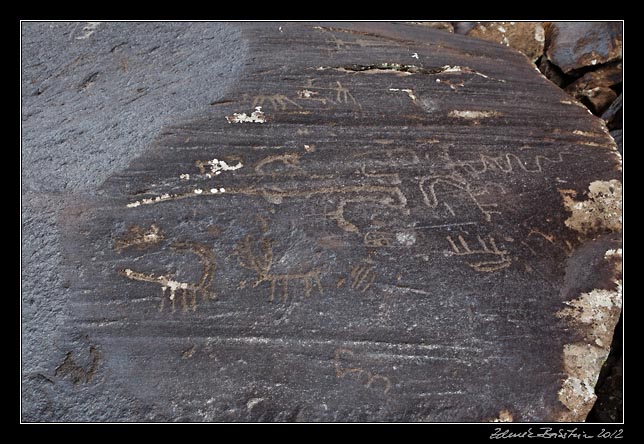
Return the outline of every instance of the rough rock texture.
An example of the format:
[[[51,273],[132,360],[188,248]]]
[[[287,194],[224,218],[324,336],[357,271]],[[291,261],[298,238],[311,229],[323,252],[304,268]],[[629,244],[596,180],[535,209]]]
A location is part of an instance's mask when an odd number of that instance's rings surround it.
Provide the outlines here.
[[[526,55],[533,61],[537,60],[542,55],[544,48],[545,32],[541,22],[480,22],[465,34],[506,45],[518,50]]]
[[[614,89],[619,85],[621,90],[622,76],[622,67],[621,63],[616,63],[603,66],[598,69],[587,73],[567,86],[565,90],[586,105],[596,115],[602,115],[615,100],[618,95]]]
[[[618,22],[551,22],[546,27],[546,54],[549,60],[567,73],[583,68],[620,60],[622,56],[622,24]]]
[[[449,32],[454,32],[454,27],[452,23],[450,22],[410,22],[410,24],[414,24],[418,25],[431,27],[437,29],[443,30]]]
[[[43,62],[67,67],[53,100],[40,103],[23,88],[25,149],[42,164],[28,163],[24,173],[34,185],[23,192],[23,240],[32,253],[23,257],[24,280],[37,279],[23,289],[23,418],[29,420],[278,421],[516,421],[583,420],[594,402],[593,387],[608,350],[621,305],[621,161],[604,123],[540,75],[523,56],[492,43],[419,26],[400,24],[261,23],[229,25],[85,24],[78,43],[73,25],[61,23],[48,35],[44,24],[28,24],[23,32],[35,49],[52,41],[49,58],[22,54],[26,78]],[[86,154],[87,171],[64,162],[64,153],[82,153],[93,145],[49,137],[47,128],[64,125],[68,117],[94,137],[106,97],[124,93],[127,73],[111,70],[113,52],[166,31],[186,44],[172,53],[170,42],[131,52],[134,58],[156,53],[163,68],[143,59],[136,76],[159,95],[147,106],[127,108],[127,99],[113,109],[129,109],[132,121],[149,118],[146,130],[130,127],[100,132],[109,142]],[[208,59],[209,69],[236,83],[212,81],[211,87],[172,94],[160,78],[181,83],[192,65],[199,67],[206,48],[221,54]],[[93,51],[91,68],[57,55],[89,40],[105,51]],[[70,185],[46,191],[42,165],[55,164]],[[101,78],[103,71],[102,100],[92,101],[91,90]],[[181,109],[182,93],[192,97],[193,103]],[[108,147],[115,150],[115,162],[106,162]],[[109,39],[126,41],[113,51]]]
[[[621,129],[622,127],[623,102],[622,94],[620,94],[606,111],[602,114],[602,118],[606,123],[607,127],[612,130],[615,129]]]

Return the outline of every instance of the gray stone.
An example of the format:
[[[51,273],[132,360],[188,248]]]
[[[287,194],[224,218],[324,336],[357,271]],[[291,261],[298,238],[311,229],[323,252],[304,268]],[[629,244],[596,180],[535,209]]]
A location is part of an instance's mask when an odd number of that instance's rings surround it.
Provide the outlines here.
[[[23,420],[158,421],[582,421],[594,402],[593,389],[621,307],[621,163],[604,123],[544,78],[523,56],[493,43],[415,25],[371,23],[257,23],[253,24],[121,24],[77,25],[27,25],[23,30],[23,64],[33,71],[42,63],[49,69],[33,87],[48,85],[38,96],[53,94],[50,101],[31,105],[23,117],[23,132],[29,136],[23,182],[23,307]],[[128,103],[127,73],[105,68],[121,40],[150,42],[132,53],[148,93]],[[74,50],[104,60],[87,66],[64,54],[92,38],[103,51]],[[68,122],[90,132],[86,144],[48,134]],[[126,131],[106,124],[130,112]],[[72,42],[53,46],[49,56],[38,48],[51,42]],[[64,79],[45,81],[62,69]],[[42,172],[52,165],[51,182]],[[99,98],[83,95],[95,88]]]
[[[622,24],[618,22],[551,22],[546,27],[546,45],[545,52],[549,60],[560,68],[567,74],[586,67],[590,67],[610,62],[621,60],[622,56]]]

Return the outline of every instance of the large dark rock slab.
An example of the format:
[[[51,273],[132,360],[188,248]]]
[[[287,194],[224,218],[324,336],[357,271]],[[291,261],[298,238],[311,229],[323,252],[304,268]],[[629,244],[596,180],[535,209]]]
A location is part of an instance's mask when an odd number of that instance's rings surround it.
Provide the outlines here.
[[[60,361],[39,373],[47,380],[28,394],[33,419],[216,421],[581,421],[593,405],[596,377],[608,352],[621,305],[621,161],[604,123],[538,73],[524,56],[493,43],[418,26],[399,24],[260,23],[237,25],[245,44],[245,64],[234,87],[197,115],[167,127],[127,168],[111,173],[98,189],[67,197],[57,220],[65,253],[62,261],[69,294],[67,322],[59,343],[74,337],[74,348],[58,354]],[[124,399],[121,409],[108,399]],[[83,403],[96,404],[84,414]]]

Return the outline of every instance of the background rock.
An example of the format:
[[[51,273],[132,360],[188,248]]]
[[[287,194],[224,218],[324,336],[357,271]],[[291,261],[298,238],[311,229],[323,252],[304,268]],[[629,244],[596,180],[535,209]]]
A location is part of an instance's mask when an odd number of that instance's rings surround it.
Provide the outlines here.
[[[546,44],[545,53],[549,60],[560,68],[566,74],[584,68],[621,60],[622,54],[622,27],[620,22],[552,22],[546,25]]]
[[[541,22],[478,22],[466,35],[492,41],[509,46],[523,53],[534,62],[543,54],[545,36],[545,32]]]

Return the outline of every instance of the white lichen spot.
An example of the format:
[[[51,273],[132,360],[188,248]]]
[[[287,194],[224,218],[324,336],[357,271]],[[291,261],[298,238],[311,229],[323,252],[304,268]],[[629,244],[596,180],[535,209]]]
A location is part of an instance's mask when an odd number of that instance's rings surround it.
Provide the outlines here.
[[[593,66],[597,64],[597,60],[596,59],[592,59],[590,63],[592,64],[590,65],[594,65]]]
[[[265,114],[261,110],[262,106],[257,106],[250,116],[245,113],[235,113],[231,116],[226,116],[226,120],[230,123],[265,123]]]
[[[400,92],[404,92],[408,95],[411,100],[415,102],[417,98],[414,94],[412,89],[403,89],[393,88],[389,88],[389,91],[395,92],[400,91]]]
[[[598,137],[599,135],[595,133],[578,130],[574,130],[573,133],[573,134],[582,136],[587,137]]]
[[[418,53],[413,53],[411,57],[417,59],[419,59],[419,57]]]
[[[184,180],[189,180],[190,178],[190,174],[181,174],[179,177]]]
[[[217,194],[219,192],[218,189],[214,188],[212,188],[211,190],[210,188],[210,193],[213,194]]]
[[[308,99],[313,97],[315,94],[314,92],[306,89],[299,91],[301,97],[306,98]]]
[[[540,24],[535,26],[534,34],[534,38],[536,42],[543,43],[545,40],[545,30]]]
[[[503,33],[507,32],[506,31],[505,27],[501,26],[498,26],[497,28],[499,32]]]
[[[565,221],[565,225],[574,230],[586,234],[607,229],[614,232],[621,232],[622,228],[622,185],[620,181],[614,179],[609,181],[594,181],[589,185],[588,198],[582,201],[575,200],[576,192],[572,190],[560,190],[563,200],[564,206],[573,214]]]
[[[398,243],[404,246],[408,247],[414,245],[416,242],[416,237],[414,233],[412,232],[399,232],[397,233],[396,234],[396,239]]]
[[[278,29],[281,34],[283,31],[283,29],[281,25]]]
[[[247,403],[247,409],[250,410],[255,406],[264,400],[263,398],[251,398]]]
[[[219,192],[221,193],[225,193],[226,192],[225,188],[221,187],[223,188],[219,188]]]
[[[165,194],[161,195],[154,198],[145,198],[141,200],[133,202],[127,204],[126,207],[131,208],[135,208],[141,205],[144,205],[156,203],[163,201],[172,199],[175,195]]]
[[[215,158],[207,162],[208,165],[210,165],[211,173],[207,173],[205,177],[210,178],[214,175],[219,175],[223,171],[234,171],[239,169],[243,167],[243,163],[239,161],[236,165],[228,165],[227,162]]]
[[[500,115],[500,113],[493,111],[483,111],[461,110],[453,110],[448,113],[449,117],[465,119],[479,119],[492,117]]]
[[[611,249],[607,250],[604,257],[607,259],[608,259],[614,256],[622,257],[622,249],[620,248],[618,249]]]
[[[149,231],[146,232],[143,237],[143,241],[146,243],[155,243],[160,240],[159,231],[159,227],[154,224],[152,224]]]
[[[201,189],[195,189],[194,192],[196,194],[202,194],[203,192],[203,190]]]
[[[505,410],[501,410],[497,418],[494,419],[490,422],[513,422],[513,417],[511,413],[507,410],[503,409]]]
[[[315,150],[316,150],[314,145],[310,145],[306,144],[304,146],[304,150],[308,153],[315,152]]]
[[[76,37],[77,40],[81,40],[89,38],[95,31],[96,29],[102,22],[87,22],[87,24],[83,27],[82,32],[83,30],[84,34],[78,37]]]
[[[441,68],[443,73],[459,73],[463,71],[464,70],[460,67],[462,66],[455,66],[445,65]]]

